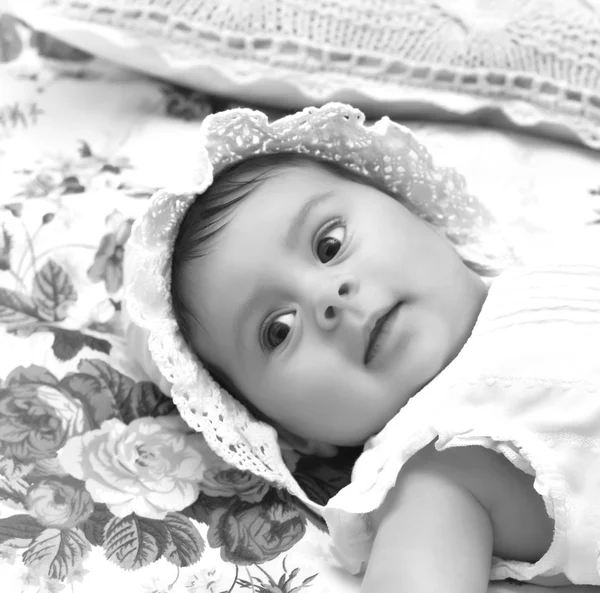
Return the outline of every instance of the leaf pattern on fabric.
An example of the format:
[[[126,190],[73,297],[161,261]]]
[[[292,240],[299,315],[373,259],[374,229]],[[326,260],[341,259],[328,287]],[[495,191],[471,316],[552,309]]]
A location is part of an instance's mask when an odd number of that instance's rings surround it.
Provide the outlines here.
[[[167,529],[162,521],[143,518],[133,514],[123,518],[113,518],[106,527],[106,533],[103,546],[107,558],[124,569],[131,570],[139,569],[152,563],[159,559],[163,554],[169,541],[169,535]]]
[[[47,321],[55,322],[64,320],[70,307],[77,301],[77,292],[69,275],[62,267],[50,258],[34,276],[31,295],[15,290],[0,287],[0,323],[4,324],[11,329]]]
[[[35,573],[50,579],[64,580],[70,572],[80,565],[82,561],[91,548],[80,529],[65,530],[53,529],[46,529],[36,538],[23,555],[23,562]]]
[[[134,385],[134,381],[121,373],[104,361],[99,359],[82,359],[78,365],[78,372],[96,377],[104,388],[111,393],[116,402],[120,401],[126,397]]]
[[[61,382],[61,385],[71,393],[76,394],[76,397],[85,404],[88,415],[93,421],[95,426],[99,426],[104,421],[110,418],[116,417],[118,413],[113,394],[109,388],[105,385],[94,375],[83,373],[75,373],[67,375]]]
[[[52,373],[42,366],[34,365],[27,367],[19,366],[12,370],[7,376],[4,382],[4,386],[11,387],[24,384],[43,385],[58,385],[58,380]]]
[[[154,383],[147,381],[143,381],[132,385],[131,389],[122,397],[117,397],[117,402],[121,416],[126,424],[137,418],[147,416],[157,417],[167,415],[175,411],[175,406],[170,398],[166,397]]]
[[[118,402],[136,385],[133,380],[114,369],[103,360],[95,359],[82,359],[78,365],[78,373],[66,376],[64,380],[74,392],[79,393],[82,400],[86,402],[98,427],[104,420],[119,416]]]
[[[4,544],[9,543],[18,547],[26,547],[46,529],[29,515],[15,515],[0,520],[0,543]]]
[[[13,325],[19,325],[25,323],[30,323],[40,318],[36,305],[32,297],[26,294],[0,287],[0,323],[5,324],[9,327]]]
[[[94,510],[84,523],[80,526],[87,540],[94,546],[104,546],[106,527],[108,524],[115,516],[107,509],[106,505],[97,503]]]
[[[4,476],[0,476],[0,500],[8,501],[21,507],[23,506],[28,488],[28,484],[25,479],[18,477],[13,477],[10,479],[5,478]]]
[[[196,563],[200,560],[205,545],[199,533],[188,518],[180,513],[168,513],[163,522],[169,538],[165,545],[164,557],[172,564],[182,567],[190,566]]]
[[[67,272],[58,264],[50,258],[39,271],[35,274],[32,293],[32,299],[41,318],[50,321],[60,321],[65,319],[69,307],[77,301],[77,292]]]
[[[209,496],[201,491],[193,504],[185,508],[182,513],[200,523],[208,525],[210,523],[211,517],[215,512],[221,509],[225,509],[232,503],[232,497],[227,497]],[[218,545],[214,545],[213,547],[218,547]]]
[[[111,343],[107,340],[86,334],[80,331],[54,327],[49,327],[45,329],[54,335],[54,340],[52,346],[52,350],[57,359],[63,361],[67,361],[73,359],[85,347],[109,355],[112,348]]]
[[[298,582],[301,572],[299,568],[295,568],[290,571],[287,566],[287,561],[288,557],[286,554],[282,562],[282,573],[278,580],[262,568],[260,575],[259,573],[253,580],[247,580],[238,576],[236,580],[243,588],[262,593],[298,593],[311,586],[314,581],[318,577],[318,573],[314,573]]]

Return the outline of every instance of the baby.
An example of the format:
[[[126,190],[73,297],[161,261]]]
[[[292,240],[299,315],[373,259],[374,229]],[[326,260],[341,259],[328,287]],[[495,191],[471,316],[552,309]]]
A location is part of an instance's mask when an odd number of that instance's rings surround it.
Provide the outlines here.
[[[184,417],[225,458],[303,496],[278,457],[275,432],[302,451],[325,452],[336,446],[367,444],[354,469],[352,482],[322,509],[341,559],[351,572],[364,572],[363,593],[407,592],[484,593],[490,580],[511,578],[544,585],[600,584],[598,568],[600,473],[600,366],[580,349],[596,352],[600,335],[600,268],[572,265],[506,272],[488,286],[481,273],[499,271],[508,260],[485,243],[494,234],[487,211],[463,190],[462,180],[452,171],[436,167],[409,131],[385,120],[368,129],[359,113],[347,106],[332,104],[269,124],[261,114],[238,109],[211,117],[205,126],[206,166],[194,191],[156,196],[147,216],[134,229],[131,250],[136,262],[128,302],[133,319],[151,332],[150,349],[162,373],[173,383],[173,397]]]
[[[256,413],[296,436],[337,445],[359,445],[380,430],[418,390],[442,370],[458,352],[470,334],[485,297],[485,284],[462,261],[446,239],[384,192],[342,166],[301,155],[278,154],[251,157],[228,168],[189,209],[182,222],[173,251],[172,293],[175,316],[190,345],[215,377]]]

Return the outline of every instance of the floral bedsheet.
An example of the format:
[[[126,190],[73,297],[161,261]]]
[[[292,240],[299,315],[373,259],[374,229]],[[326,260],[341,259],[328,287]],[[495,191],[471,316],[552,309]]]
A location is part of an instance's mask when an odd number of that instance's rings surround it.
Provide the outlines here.
[[[336,573],[323,523],[284,494],[252,476],[226,466],[178,416],[170,399],[147,377],[126,348],[122,326],[123,253],[134,220],[157,187],[191,172],[197,128],[202,118],[215,107],[206,97],[189,94],[99,62],[36,34],[4,15],[0,17],[0,58],[0,286],[0,589],[5,593],[46,590],[155,592],[170,591],[203,592],[264,591],[285,593],[330,590],[326,573]],[[326,500],[347,478],[348,472],[289,452],[288,462],[316,499]],[[179,158],[168,162],[175,146]]]
[[[49,591],[154,593],[181,592],[325,593],[358,591],[359,581],[342,572],[330,550],[324,523],[285,494],[248,474],[227,466],[209,450],[200,434],[191,433],[176,413],[172,402],[137,364],[123,336],[123,258],[132,223],[156,188],[192,175],[198,127],[207,113],[228,106],[225,102],[124,71],[35,32],[6,14],[0,16],[0,590],[7,593]],[[595,154],[570,147],[547,148],[547,143],[497,135],[495,145],[488,132],[416,125],[442,159],[462,158],[475,181],[518,239],[562,225],[594,222],[596,214],[587,201],[600,194],[600,175]],[[354,452],[346,452],[333,459],[302,458],[290,450],[286,460],[311,497],[323,503],[347,482]],[[536,181],[538,173],[554,160],[571,159],[570,207],[566,211],[557,191],[541,205],[540,183],[560,188],[559,180]],[[481,144],[505,159],[505,176],[494,178],[496,171],[482,171]],[[463,150],[449,150],[448,137],[462,144]]]

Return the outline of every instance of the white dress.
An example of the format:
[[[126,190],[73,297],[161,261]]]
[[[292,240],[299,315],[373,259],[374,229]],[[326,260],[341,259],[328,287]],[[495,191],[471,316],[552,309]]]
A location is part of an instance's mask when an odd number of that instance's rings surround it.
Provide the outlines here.
[[[512,270],[494,281],[470,339],[453,362],[416,396],[379,433],[368,441],[353,470],[352,482],[328,502],[325,513],[337,555],[352,574],[365,570],[373,538],[368,515],[384,501],[405,461],[436,438],[437,449],[469,445],[485,446],[504,455],[519,469],[535,476],[534,488],[541,495],[555,526],[553,542],[545,555],[535,564],[493,558],[491,580],[513,579],[524,580],[562,574],[574,583],[600,584],[600,264],[573,263]]]

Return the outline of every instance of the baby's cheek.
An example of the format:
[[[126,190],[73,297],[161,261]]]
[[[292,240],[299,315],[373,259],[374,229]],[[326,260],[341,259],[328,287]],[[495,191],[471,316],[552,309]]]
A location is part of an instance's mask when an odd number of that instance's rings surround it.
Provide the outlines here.
[[[327,351],[318,356],[298,356],[273,370],[263,386],[265,393],[270,393],[272,397],[277,397],[278,403],[290,409],[298,407],[298,414],[303,414],[307,412],[306,408],[310,406],[312,410],[325,412],[329,409],[334,409],[342,404],[346,395],[356,386],[358,374],[338,357],[332,356],[327,356]]]
[[[448,363],[452,355],[452,343],[447,326],[440,317],[433,315],[422,320],[420,324],[415,324],[407,330],[407,344],[403,352],[402,359],[399,363],[397,368],[390,371],[395,374],[396,382],[401,386],[404,398],[408,400],[418,392],[421,388],[435,377]]]

